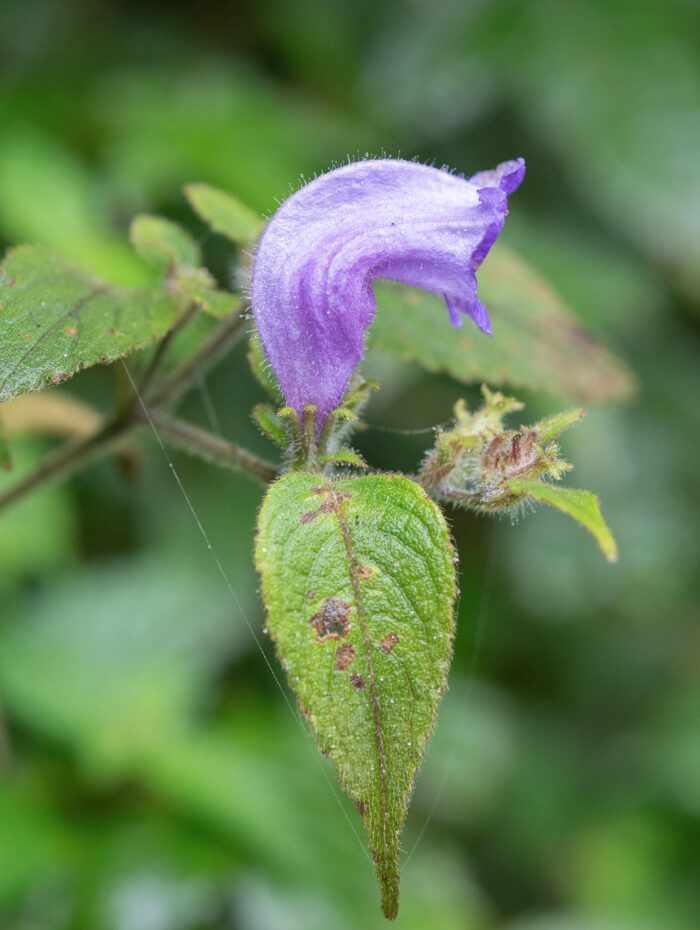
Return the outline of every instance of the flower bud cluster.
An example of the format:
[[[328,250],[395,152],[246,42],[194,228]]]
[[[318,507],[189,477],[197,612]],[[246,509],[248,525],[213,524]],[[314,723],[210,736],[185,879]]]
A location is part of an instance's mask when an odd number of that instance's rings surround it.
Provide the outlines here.
[[[420,473],[419,479],[425,488],[437,498],[480,512],[497,512],[517,509],[527,497],[524,493],[511,487],[511,482],[557,480],[573,467],[561,458],[554,437],[583,416],[583,411],[577,410],[546,418],[530,426],[516,430],[504,428],[503,421],[506,414],[523,409],[523,404],[498,392],[492,392],[483,385],[484,405],[472,414],[463,399],[455,405],[455,421],[452,429],[439,431],[434,448],[429,452]]]

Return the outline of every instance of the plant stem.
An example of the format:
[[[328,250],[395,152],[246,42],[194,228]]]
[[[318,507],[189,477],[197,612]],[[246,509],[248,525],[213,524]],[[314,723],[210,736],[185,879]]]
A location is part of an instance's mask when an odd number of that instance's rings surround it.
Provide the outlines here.
[[[247,306],[246,301],[241,301],[236,311],[226,316],[199,350],[169,377],[159,389],[148,400],[149,408],[155,408],[174,403],[198,376],[206,373],[224,354],[230,350],[243,333],[243,312]]]
[[[120,417],[110,421],[88,437],[79,440],[71,439],[45,458],[34,471],[0,495],[0,511],[28,493],[39,487],[68,477],[76,471],[110,451],[115,442],[133,425],[133,421]]]
[[[143,421],[152,423],[164,440],[188,453],[225,468],[241,472],[263,484],[273,481],[279,475],[275,465],[234,444],[220,438],[194,425],[178,419],[173,419],[150,410],[150,417]]]
[[[143,395],[147,392],[160,369],[175,337],[193,318],[199,311],[197,304],[190,304],[176,323],[159,343],[147,367],[139,384],[139,391]]]

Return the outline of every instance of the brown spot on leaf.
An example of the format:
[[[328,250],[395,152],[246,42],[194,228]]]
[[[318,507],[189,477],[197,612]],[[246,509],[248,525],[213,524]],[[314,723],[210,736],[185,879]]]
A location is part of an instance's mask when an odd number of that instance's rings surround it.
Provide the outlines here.
[[[331,502],[327,500],[319,506],[316,510],[305,513],[300,517],[300,524],[310,524],[318,516],[323,513],[329,513],[333,511],[333,506]]]
[[[73,337],[77,337],[78,336],[78,332],[75,328],[71,327],[66,327],[65,332],[69,335]]]
[[[350,610],[350,605],[338,598],[327,598],[319,611],[313,615],[309,622],[316,628],[316,638],[318,642],[323,642],[329,639],[342,639],[347,635],[349,623],[348,617]]]
[[[350,676],[350,683],[352,687],[359,691],[363,691],[366,686],[365,680],[362,675],[353,672]]]
[[[69,374],[65,372],[56,372],[51,378],[51,383],[58,384],[68,379],[69,378]]]
[[[384,654],[389,654],[397,643],[399,642],[399,635],[393,632],[388,633],[382,640],[379,647]]]
[[[13,278],[8,281],[8,286],[14,286],[16,282],[16,280],[17,279]]]
[[[351,643],[343,643],[336,649],[335,664],[336,669],[343,671],[347,669],[356,658],[356,653]]]
[[[307,600],[313,600],[316,595],[316,591],[310,590],[306,592],[306,596]]]
[[[366,811],[366,805],[364,801],[358,800],[356,804],[358,811],[361,817],[364,818]]]
[[[363,580],[367,580],[371,576],[371,572],[369,568],[359,563],[356,568],[356,576]]]
[[[107,333],[111,334],[115,334],[116,333],[116,329],[113,327],[108,327],[107,329]]]

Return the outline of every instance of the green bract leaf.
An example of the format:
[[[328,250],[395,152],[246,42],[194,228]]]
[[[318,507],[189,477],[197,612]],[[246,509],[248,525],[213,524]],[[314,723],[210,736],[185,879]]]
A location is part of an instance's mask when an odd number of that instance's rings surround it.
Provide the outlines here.
[[[494,332],[493,340],[465,325],[460,331],[450,325],[443,300],[422,291],[385,284],[376,285],[378,311],[369,333],[370,345],[419,363],[431,371],[445,371],[464,383],[486,380],[495,385],[510,385],[531,390],[547,392],[581,402],[628,398],[634,391],[634,377],[625,365],[582,329],[576,318],[541,276],[508,250],[498,245],[479,271],[479,296],[491,315]]]
[[[434,724],[437,703],[445,687],[452,646],[455,581],[454,554],[442,514],[418,485],[402,476],[379,475],[336,481],[297,471],[283,477],[270,488],[260,513],[256,555],[268,617],[268,629],[321,750],[332,759],[343,785],[357,805],[365,825],[380,884],[384,915],[394,917],[398,906],[398,856],[400,832],[425,742]]]
[[[97,363],[111,362],[163,336],[174,322],[178,307],[167,295],[144,289],[121,289],[95,278],[49,250],[32,246],[21,246],[8,252],[0,268],[0,399],[5,400],[23,393],[66,380],[79,370]]]
[[[355,450],[348,448],[341,448],[331,453],[320,457],[321,464],[328,464],[349,465],[365,469],[369,467],[364,459]]]
[[[232,195],[206,184],[188,184],[183,191],[193,210],[218,233],[230,239],[238,245],[247,245],[256,239],[262,230],[263,222],[257,214]]]
[[[502,421],[506,415],[523,407],[517,400],[490,390],[483,384],[484,405],[471,413],[463,399],[456,403],[454,428],[449,431],[439,428],[434,449],[428,454],[418,475],[418,480],[437,499],[481,513],[491,513],[517,510],[525,498],[548,503],[578,519],[595,537],[609,561],[615,561],[618,556],[615,541],[601,514],[598,499],[592,492],[558,486],[550,481],[559,481],[573,466],[560,457],[558,444],[551,440],[584,417],[584,410],[575,410],[551,415],[530,426],[521,426],[518,430],[506,429]]]
[[[199,266],[201,262],[201,254],[198,244],[190,234],[178,224],[161,217],[143,214],[135,217],[130,226],[130,238],[138,253],[151,264],[164,270],[181,266]]]
[[[255,421],[267,436],[275,442],[282,448],[288,448],[289,444],[289,431],[288,426],[271,406],[263,404],[259,404],[254,407],[252,415]]]
[[[571,516],[592,533],[608,561],[615,562],[618,556],[617,545],[611,532],[601,513],[600,504],[596,495],[590,491],[565,487],[535,480],[511,480],[506,482],[511,491],[526,496],[534,501],[546,503]]]
[[[546,442],[557,437],[563,431],[571,427],[585,416],[585,411],[580,409],[576,409],[551,415],[540,420],[534,426],[538,434],[538,438],[540,442]]]
[[[217,288],[216,281],[205,268],[181,267],[176,270],[174,280],[181,290],[193,301],[209,314],[218,318],[222,318],[237,309],[240,301],[238,296]]]

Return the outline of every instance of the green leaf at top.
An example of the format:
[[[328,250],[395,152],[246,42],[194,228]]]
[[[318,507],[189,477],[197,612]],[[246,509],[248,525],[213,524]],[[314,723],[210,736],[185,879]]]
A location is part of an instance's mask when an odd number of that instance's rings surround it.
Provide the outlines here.
[[[485,380],[494,385],[505,385],[550,393],[578,402],[592,403],[610,399],[626,399],[635,391],[635,381],[628,367],[583,329],[572,312],[539,274],[507,249],[499,246],[488,258],[478,273],[480,298],[490,313],[494,334],[492,340],[467,322],[458,330],[451,326],[443,300],[425,292],[381,283],[376,286],[378,309],[369,333],[370,345],[417,362],[432,371],[445,371],[464,383]]]
[[[180,267],[175,272],[173,282],[187,298],[195,303],[211,316],[221,318],[239,309],[240,305],[240,296],[219,289],[215,280],[206,268]]]
[[[130,238],[138,253],[151,264],[164,270],[182,266],[199,266],[201,262],[201,254],[199,246],[192,236],[180,225],[162,217],[143,214],[134,217],[129,230]]]
[[[510,480],[506,482],[510,490],[538,502],[546,503],[574,518],[592,534],[609,562],[617,561],[618,553],[616,541],[602,515],[598,498],[592,491],[571,488],[536,480]]]
[[[6,400],[23,393],[66,380],[81,369],[99,363],[109,363],[163,336],[173,324],[178,311],[176,303],[165,294],[144,289],[118,288],[95,278],[49,250],[33,246],[20,246],[8,252],[0,267],[0,400]]]
[[[232,240],[238,245],[248,245],[258,237],[264,224],[261,218],[252,210],[230,194],[205,184],[189,184],[183,190],[193,210],[218,233]]]
[[[401,829],[426,739],[433,728],[438,700],[444,691],[452,650],[454,597],[456,592],[454,554],[442,513],[417,484],[399,475],[375,475],[338,481],[298,472],[285,475],[270,488],[260,512],[256,556],[268,618],[267,625],[289,679],[323,753],[332,759],[342,784],[359,807],[380,882],[384,915],[393,919],[398,909],[398,854]]]

